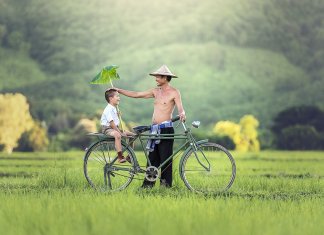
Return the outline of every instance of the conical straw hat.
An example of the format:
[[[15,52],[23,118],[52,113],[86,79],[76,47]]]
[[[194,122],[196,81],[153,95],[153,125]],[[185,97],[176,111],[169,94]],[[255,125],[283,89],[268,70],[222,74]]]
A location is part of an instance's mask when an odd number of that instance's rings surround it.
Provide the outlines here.
[[[160,75],[166,76],[170,76],[174,78],[177,78],[177,76],[173,74],[172,73],[166,65],[162,65],[158,70],[149,74],[149,75],[153,76]]]

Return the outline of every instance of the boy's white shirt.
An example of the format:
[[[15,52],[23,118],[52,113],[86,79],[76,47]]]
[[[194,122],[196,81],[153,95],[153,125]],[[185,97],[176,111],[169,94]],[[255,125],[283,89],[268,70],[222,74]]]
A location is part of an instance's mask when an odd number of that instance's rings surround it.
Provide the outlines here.
[[[104,110],[101,117],[101,125],[107,126],[110,127],[110,123],[113,119],[115,125],[118,126],[119,124],[119,119],[117,114],[117,110],[116,107],[115,107],[110,104],[108,104]]]

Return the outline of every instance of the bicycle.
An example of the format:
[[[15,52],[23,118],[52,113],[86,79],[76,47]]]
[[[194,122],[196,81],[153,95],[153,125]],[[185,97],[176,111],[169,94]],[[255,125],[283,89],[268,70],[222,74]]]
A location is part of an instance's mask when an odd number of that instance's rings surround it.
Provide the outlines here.
[[[236,167],[234,159],[228,150],[224,147],[218,144],[209,142],[205,140],[196,141],[189,128],[185,122],[179,122],[178,126],[181,124],[185,132],[172,134],[144,134],[151,129],[151,126],[138,126],[133,128],[136,135],[128,139],[128,144],[124,138],[122,141],[122,150],[124,156],[129,156],[127,163],[118,163],[116,152],[114,145],[114,138],[105,135],[101,133],[88,133],[92,136],[96,136],[98,140],[92,144],[86,149],[86,153],[84,157],[84,173],[88,182],[93,188],[108,191],[119,191],[125,189],[132,181],[135,176],[141,174],[149,181],[156,181],[159,177],[159,171],[166,163],[184,149],[179,165],[179,170],[180,176],[187,188],[192,191],[202,193],[212,193],[223,192],[229,189],[232,185],[235,179],[236,171]],[[181,139],[185,142],[179,146],[168,159],[161,163],[159,167],[152,166],[148,158],[148,154],[146,150],[146,141],[150,139],[174,139],[176,140]],[[140,141],[142,149],[145,154],[147,162],[147,167],[140,166],[137,160],[135,152],[131,146],[136,140]],[[192,126],[198,129],[200,122],[198,121],[193,121]],[[170,121],[175,122],[179,120],[179,117],[175,117]]]

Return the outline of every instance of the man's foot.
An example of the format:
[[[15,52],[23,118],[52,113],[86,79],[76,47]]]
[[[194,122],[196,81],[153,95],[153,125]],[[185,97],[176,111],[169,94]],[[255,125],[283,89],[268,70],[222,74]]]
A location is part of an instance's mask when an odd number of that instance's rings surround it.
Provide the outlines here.
[[[161,179],[160,184],[161,187],[170,188],[171,188],[171,185],[167,183],[165,179]]]
[[[145,179],[141,187],[143,189],[152,189],[155,183],[156,182],[150,182],[146,180]]]
[[[153,187],[153,185],[144,185],[144,184],[139,188],[144,189],[152,189]]]

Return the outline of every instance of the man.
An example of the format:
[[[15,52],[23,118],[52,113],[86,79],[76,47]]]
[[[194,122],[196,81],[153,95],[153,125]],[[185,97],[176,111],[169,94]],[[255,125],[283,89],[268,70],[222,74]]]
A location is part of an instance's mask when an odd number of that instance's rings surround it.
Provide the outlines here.
[[[185,121],[186,117],[182,104],[180,92],[168,84],[172,78],[178,78],[168,68],[165,64],[156,71],[149,74],[155,77],[157,87],[146,91],[138,92],[131,91],[115,88],[119,93],[132,98],[154,98],[154,108],[152,120],[152,124],[170,123],[167,125],[162,125],[167,127],[159,129],[161,134],[174,134],[174,130],[170,122],[174,108],[177,107],[179,116],[181,121]],[[157,144],[155,144],[153,151],[149,153],[149,160],[153,166],[157,167],[169,157],[173,154],[173,139],[163,139]],[[161,185],[168,187],[172,187],[172,158],[161,170]],[[155,182],[144,180],[143,187],[153,187]]]

